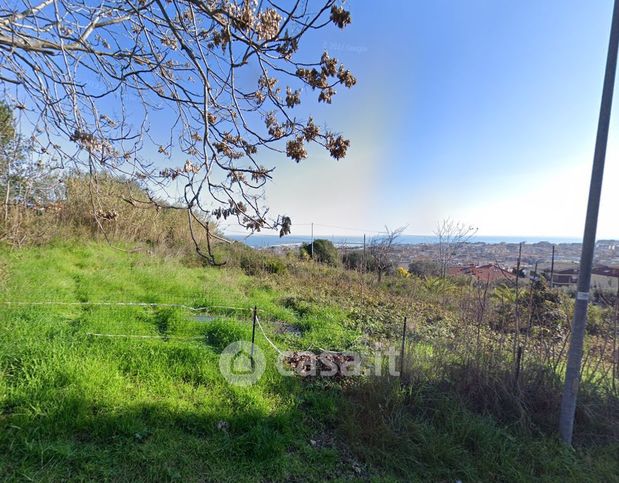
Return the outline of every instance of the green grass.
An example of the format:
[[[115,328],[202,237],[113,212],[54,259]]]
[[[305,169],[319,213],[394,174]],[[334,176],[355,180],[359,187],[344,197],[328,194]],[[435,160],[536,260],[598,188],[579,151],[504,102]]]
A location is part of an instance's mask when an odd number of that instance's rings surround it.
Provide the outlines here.
[[[332,381],[305,381],[280,375],[275,368],[276,353],[259,333],[256,340],[269,361],[265,374],[257,384],[246,388],[229,385],[218,370],[219,353],[230,341],[251,339],[250,310],[255,304],[260,308],[271,337],[282,348],[304,349],[310,346],[338,349],[357,348],[362,333],[348,320],[349,314],[339,306],[300,300],[260,278],[246,276],[240,269],[189,267],[172,258],[159,258],[136,252],[116,250],[102,243],[64,243],[20,250],[0,249],[0,301],[117,302],[180,303],[192,306],[242,306],[246,311],[213,310],[214,320],[198,323],[186,309],[87,305],[0,305],[0,480],[143,480],[224,481],[356,479],[448,481],[452,480],[547,481],[614,480],[618,471],[616,445],[570,452],[550,438],[520,435],[488,418],[469,413],[456,400],[423,386],[402,390],[396,380],[364,379],[343,384]],[[277,333],[271,319],[300,328],[301,336]],[[154,336],[142,339],[97,337],[93,333]]]

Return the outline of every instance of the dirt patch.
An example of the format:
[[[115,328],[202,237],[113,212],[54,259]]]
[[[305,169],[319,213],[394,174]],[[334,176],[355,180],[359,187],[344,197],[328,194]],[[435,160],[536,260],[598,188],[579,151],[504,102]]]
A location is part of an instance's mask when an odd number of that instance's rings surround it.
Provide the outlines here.
[[[284,358],[284,362],[297,374],[304,377],[310,376],[312,377],[321,376],[340,378],[351,375],[351,364],[355,362],[354,355],[331,352],[327,353],[316,354],[309,352],[292,352]]]

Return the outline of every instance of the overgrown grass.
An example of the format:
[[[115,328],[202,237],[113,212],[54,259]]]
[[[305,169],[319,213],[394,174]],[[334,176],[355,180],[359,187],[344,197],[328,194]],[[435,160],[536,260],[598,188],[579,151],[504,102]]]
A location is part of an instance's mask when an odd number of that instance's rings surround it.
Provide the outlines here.
[[[252,277],[242,267],[208,268],[184,265],[180,260],[131,251],[131,245],[118,250],[104,244],[59,242],[53,245],[16,250],[0,248],[0,302],[138,302],[210,306],[213,319],[196,321],[192,312],[179,307],[80,305],[0,305],[0,478],[4,480],[63,480],[316,481],[329,479],[424,480],[566,481],[613,480],[619,472],[616,444],[568,451],[550,437],[525,434],[488,416],[476,415],[457,396],[425,382],[402,388],[397,380],[386,378],[361,378],[351,381],[307,381],[280,375],[275,368],[276,351],[258,333],[257,344],[267,354],[267,371],[257,384],[249,387],[230,386],[219,372],[219,353],[230,341],[251,339],[250,309],[257,305],[270,336],[281,348],[302,349],[312,346],[338,350],[360,348],[369,332],[384,334],[390,331],[388,320],[366,321],[370,317],[334,302],[337,286],[315,283],[311,292],[296,287],[326,278],[347,284],[347,273],[333,269],[292,267],[284,273]],[[97,336],[93,334],[154,336],[141,339]],[[381,301],[374,292],[373,313],[380,315]],[[232,310],[214,306],[238,307],[246,310]]]

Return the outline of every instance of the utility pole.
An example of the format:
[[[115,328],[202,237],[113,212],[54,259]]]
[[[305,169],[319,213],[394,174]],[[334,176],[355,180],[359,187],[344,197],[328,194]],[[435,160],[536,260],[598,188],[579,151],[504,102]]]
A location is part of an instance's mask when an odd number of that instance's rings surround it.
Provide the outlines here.
[[[555,246],[553,243],[552,248],[551,268],[550,277],[550,286],[551,290],[553,288],[554,278],[554,274],[555,254]]]
[[[362,261],[360,269],[361,273],[361,301],[363,305],[364,295],[365,276],[366,268],[366,235],[364,232],[363,238],[363,242]]]
[[[406,334],[407,330],[407,317],[404,317],[403,325],[402,340],[401,344],[400,363],[400,375],[401,381],[403,378],[404,371],[405,353]]]
[[[519,297],[519,282],[521,267],[522,251],[522,247],[523,243],[520,242],[516,269],[515,292],[514,310],[515,316],[515,327],[513,347],[513,353],[515,357],[518,347],[520,328],[519,307],[518,303]]]
[[[252,329],[251,350],[250,357],[252,371],[254,368],[255,364],[254,359],[255,337],[255,333],[257,318],[257,306],[254,306],[253,312],[252,323]]]
[[[313,261],[314,257],[314,244],[313,246],[314,240],[314,224],[312,221],[311,226],[311,242],[310,246],[311,258]]]
[[[363,247],[362,266],[362,273],[365,273],[366,269],[366,235],[364,232],[363,239]]]
[[[593,259],[604,167],[608,136],[619,45],[619,0],[615,0],[611,25],[611,29],[600,111],[592,171],[582,249],[574,314],[565,380],[561,403],[559,429],[561,438],[565,444],[571,445],[582,358]]]

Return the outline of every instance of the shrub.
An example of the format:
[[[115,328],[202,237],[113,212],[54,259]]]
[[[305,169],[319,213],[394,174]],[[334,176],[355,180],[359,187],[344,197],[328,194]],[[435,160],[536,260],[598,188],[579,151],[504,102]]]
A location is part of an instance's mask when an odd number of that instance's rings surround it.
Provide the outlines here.
[[[404,268],[402,267],[398,267],[396,272],[399,277],[402,278],[409,278],[410,276],[410,272]]]
[[[440,276],[441,272],[439,264],[433,261],[429,260],[413,260],[409,265],[408,270],[410,274],[415,275],[419,277],[435,277]]]
[[[337,266],[339,263],[339,254],[337,249],[330,240],[318,239],[309,244],[305,243],[301,246],[301,252],[313,257],[318,262],[333,266]]]
[[[279,274],[286,271],[286,264],[279,257],[258,252],[253,253],[255,254],[245,254],[241,256],[240,262],[240,266],[244,271],[248,275],[254,276],[263,273]]]
[[[364,259],[364,255],[362,250],[352,250],[344,253],[342,257],[342,261],[345,267],[346,268],[352,270],[360,270],[362,269],[367,272],[375,273],[379,273],[379,265],[375,257],[370,252],[366,253],[365,260]],[[394,268],[392,263],[390,266],[383,268],[382,273],[393,273]]]
[[[343,254],[342,259],[345,268],[352,270],[357,270],[362,268],[363,264],[363,252],[360,250],[354,250],[352,251],[347,251]]]

